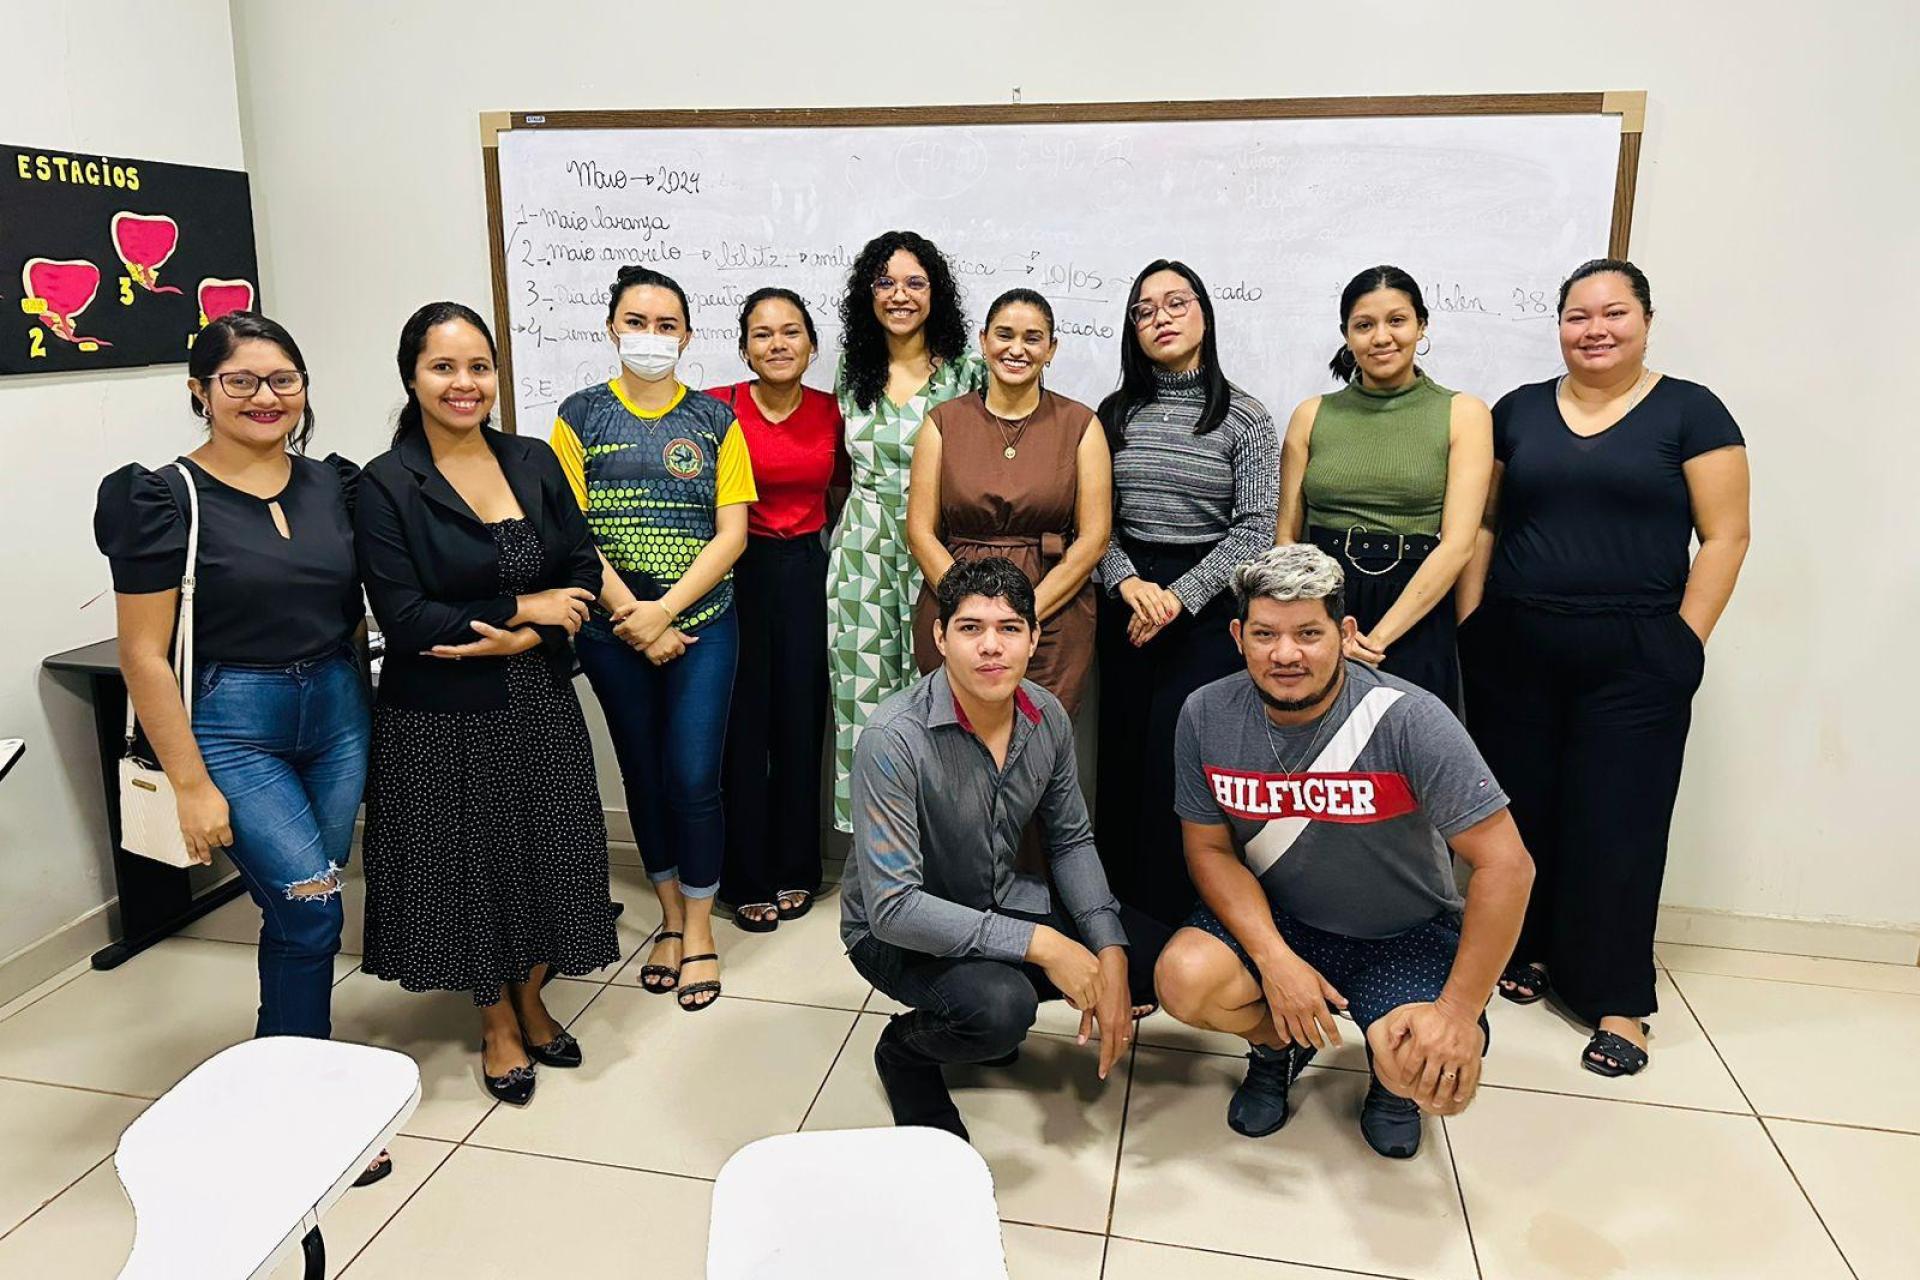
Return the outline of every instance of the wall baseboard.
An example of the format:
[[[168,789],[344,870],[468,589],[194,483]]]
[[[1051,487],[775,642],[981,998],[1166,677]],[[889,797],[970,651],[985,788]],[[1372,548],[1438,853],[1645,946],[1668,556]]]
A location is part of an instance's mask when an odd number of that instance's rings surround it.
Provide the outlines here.
[[[1656,926],[1656,942],[1906,965],[1920,964],[1920,927],[1883,926],[1821,920],[1750,915],[1662,904]]]
[[[0,961],[0,1007],[5,1005],[114,941],[117,935],[112,923],[117,907],[117,897],[104,903],[38,941],[27,946]]]

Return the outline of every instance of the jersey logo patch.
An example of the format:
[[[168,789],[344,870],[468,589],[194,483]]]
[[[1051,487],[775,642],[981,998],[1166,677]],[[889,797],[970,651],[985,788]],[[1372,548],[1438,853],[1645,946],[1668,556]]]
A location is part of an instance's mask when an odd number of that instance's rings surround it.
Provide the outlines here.
[[[1296,775],[1229,770],[1206,766],[1205,773],[1217,805],[1227,815],[1252,822],[1291,819],[1357,824],[1385,821],[1414,812],[1417,806],[1405,777],[1397,773],[1318,772]]]
[[[663,450],[663,462],[668,473],[678,479],[689,480],[696,478],[701,474],[704,466],[704,456],[696,442],[684,437],[678,437],[668,441]]]

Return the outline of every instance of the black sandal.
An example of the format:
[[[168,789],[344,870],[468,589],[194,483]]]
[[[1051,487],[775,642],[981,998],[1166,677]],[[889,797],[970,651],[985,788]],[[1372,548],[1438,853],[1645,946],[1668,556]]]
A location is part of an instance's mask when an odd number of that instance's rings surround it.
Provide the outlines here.
[[[813,893],[801,890],[780,890],[776,895],[778,901],[776,905],[779,919],[783,921],[797,919],[807,914],[813,904]],[[798,898],[798,906],[788,907],[788,898]]]
[[[750,933],[765,933],[774,931],[785,916],[781,914],[777,902],[755,902],[734,907],[732,921],[737,928]]]
[[[1551,989],[1551,983],[1547,972],[1543,966],[1537,963],[1523,963],[1515,962],[1507,966],[1498,980],[1498,990],[1502,998],[1518,1005],[1528,1005],[1543,999]]]
[[[640,975],[640,982],[643,989],[655,994],[664,994],[675,989],[677,985],[681,966],[649,964],[643,966]],[[676,931],[662,931],[652,940],[653,944],[671,938],[684,940],[684,935]],[[682,966],[686,963],[683,957]]]
[[[1621,1036],[1609,1031],[1597,1030],[1582,1055],[1581,1064],[1585,1069],[1608,1078],[1615,1078],[1633,1075],[1644,1069],[1649,1060],[1648,1052]],[[1641,1021],[1640,1026],[1643,1034],[1650,1034],[1650,1025]]]
[[[708,1008],[717,1002],[723,985],[718,979],[694,982],[681,987],[676,997],[677,1002],[683,1011],[698,1012]],[[718,953],[706,953],[698,955],[683,957],[682,966],[705,961],[719,961]],[[710,991],[712,998],[697,1003],[690,1001],[688,997],[704,995]]]

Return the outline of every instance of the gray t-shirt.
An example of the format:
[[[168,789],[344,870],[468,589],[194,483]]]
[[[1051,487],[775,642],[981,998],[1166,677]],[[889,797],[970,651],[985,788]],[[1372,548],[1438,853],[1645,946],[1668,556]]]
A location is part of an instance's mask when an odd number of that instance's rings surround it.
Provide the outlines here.
[[[1275,906],[1311,927],[1350,937],[1381,939],[1461,908],[1446,840],[1504,808],[1508,802],[1459,720],[1436,697],[1405,681],[1348,660],[1344,687],[1332,708],[1313,723],[1284,729],[1271,725],[1251,677],[1242,671],[1202,687],[1189,697],[1181,712],[1175,742],[1176,810],[1186,822],[1230,826],[1232,842]]]

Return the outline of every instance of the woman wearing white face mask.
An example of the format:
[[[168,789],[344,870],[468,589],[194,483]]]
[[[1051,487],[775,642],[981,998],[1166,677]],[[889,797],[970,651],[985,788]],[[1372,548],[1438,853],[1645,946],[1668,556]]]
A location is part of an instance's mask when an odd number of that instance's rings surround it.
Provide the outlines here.
[[[715,398],[692,393],[672,375],[692,333],[685,293],[673,279],[645,267],[622,268],[610,291],[608,329],[625,366],[618,378],[576,392],[561,405],[551,440],[583,509],[603,562],[602,600],[615,609],[612,620],[593,619],[580,632],[577,653],[607,717],[639,849],[662,906],[663,926],[641,975],[645,990],[674,991],[686,1011],[705,1009],[720,995],[719,968],[710,918],[723,864],[724,826],[720,800],[722,755],[738,646],[731,573],[748,535],[748,506],[758,498],[744,438],[732,409]]]

